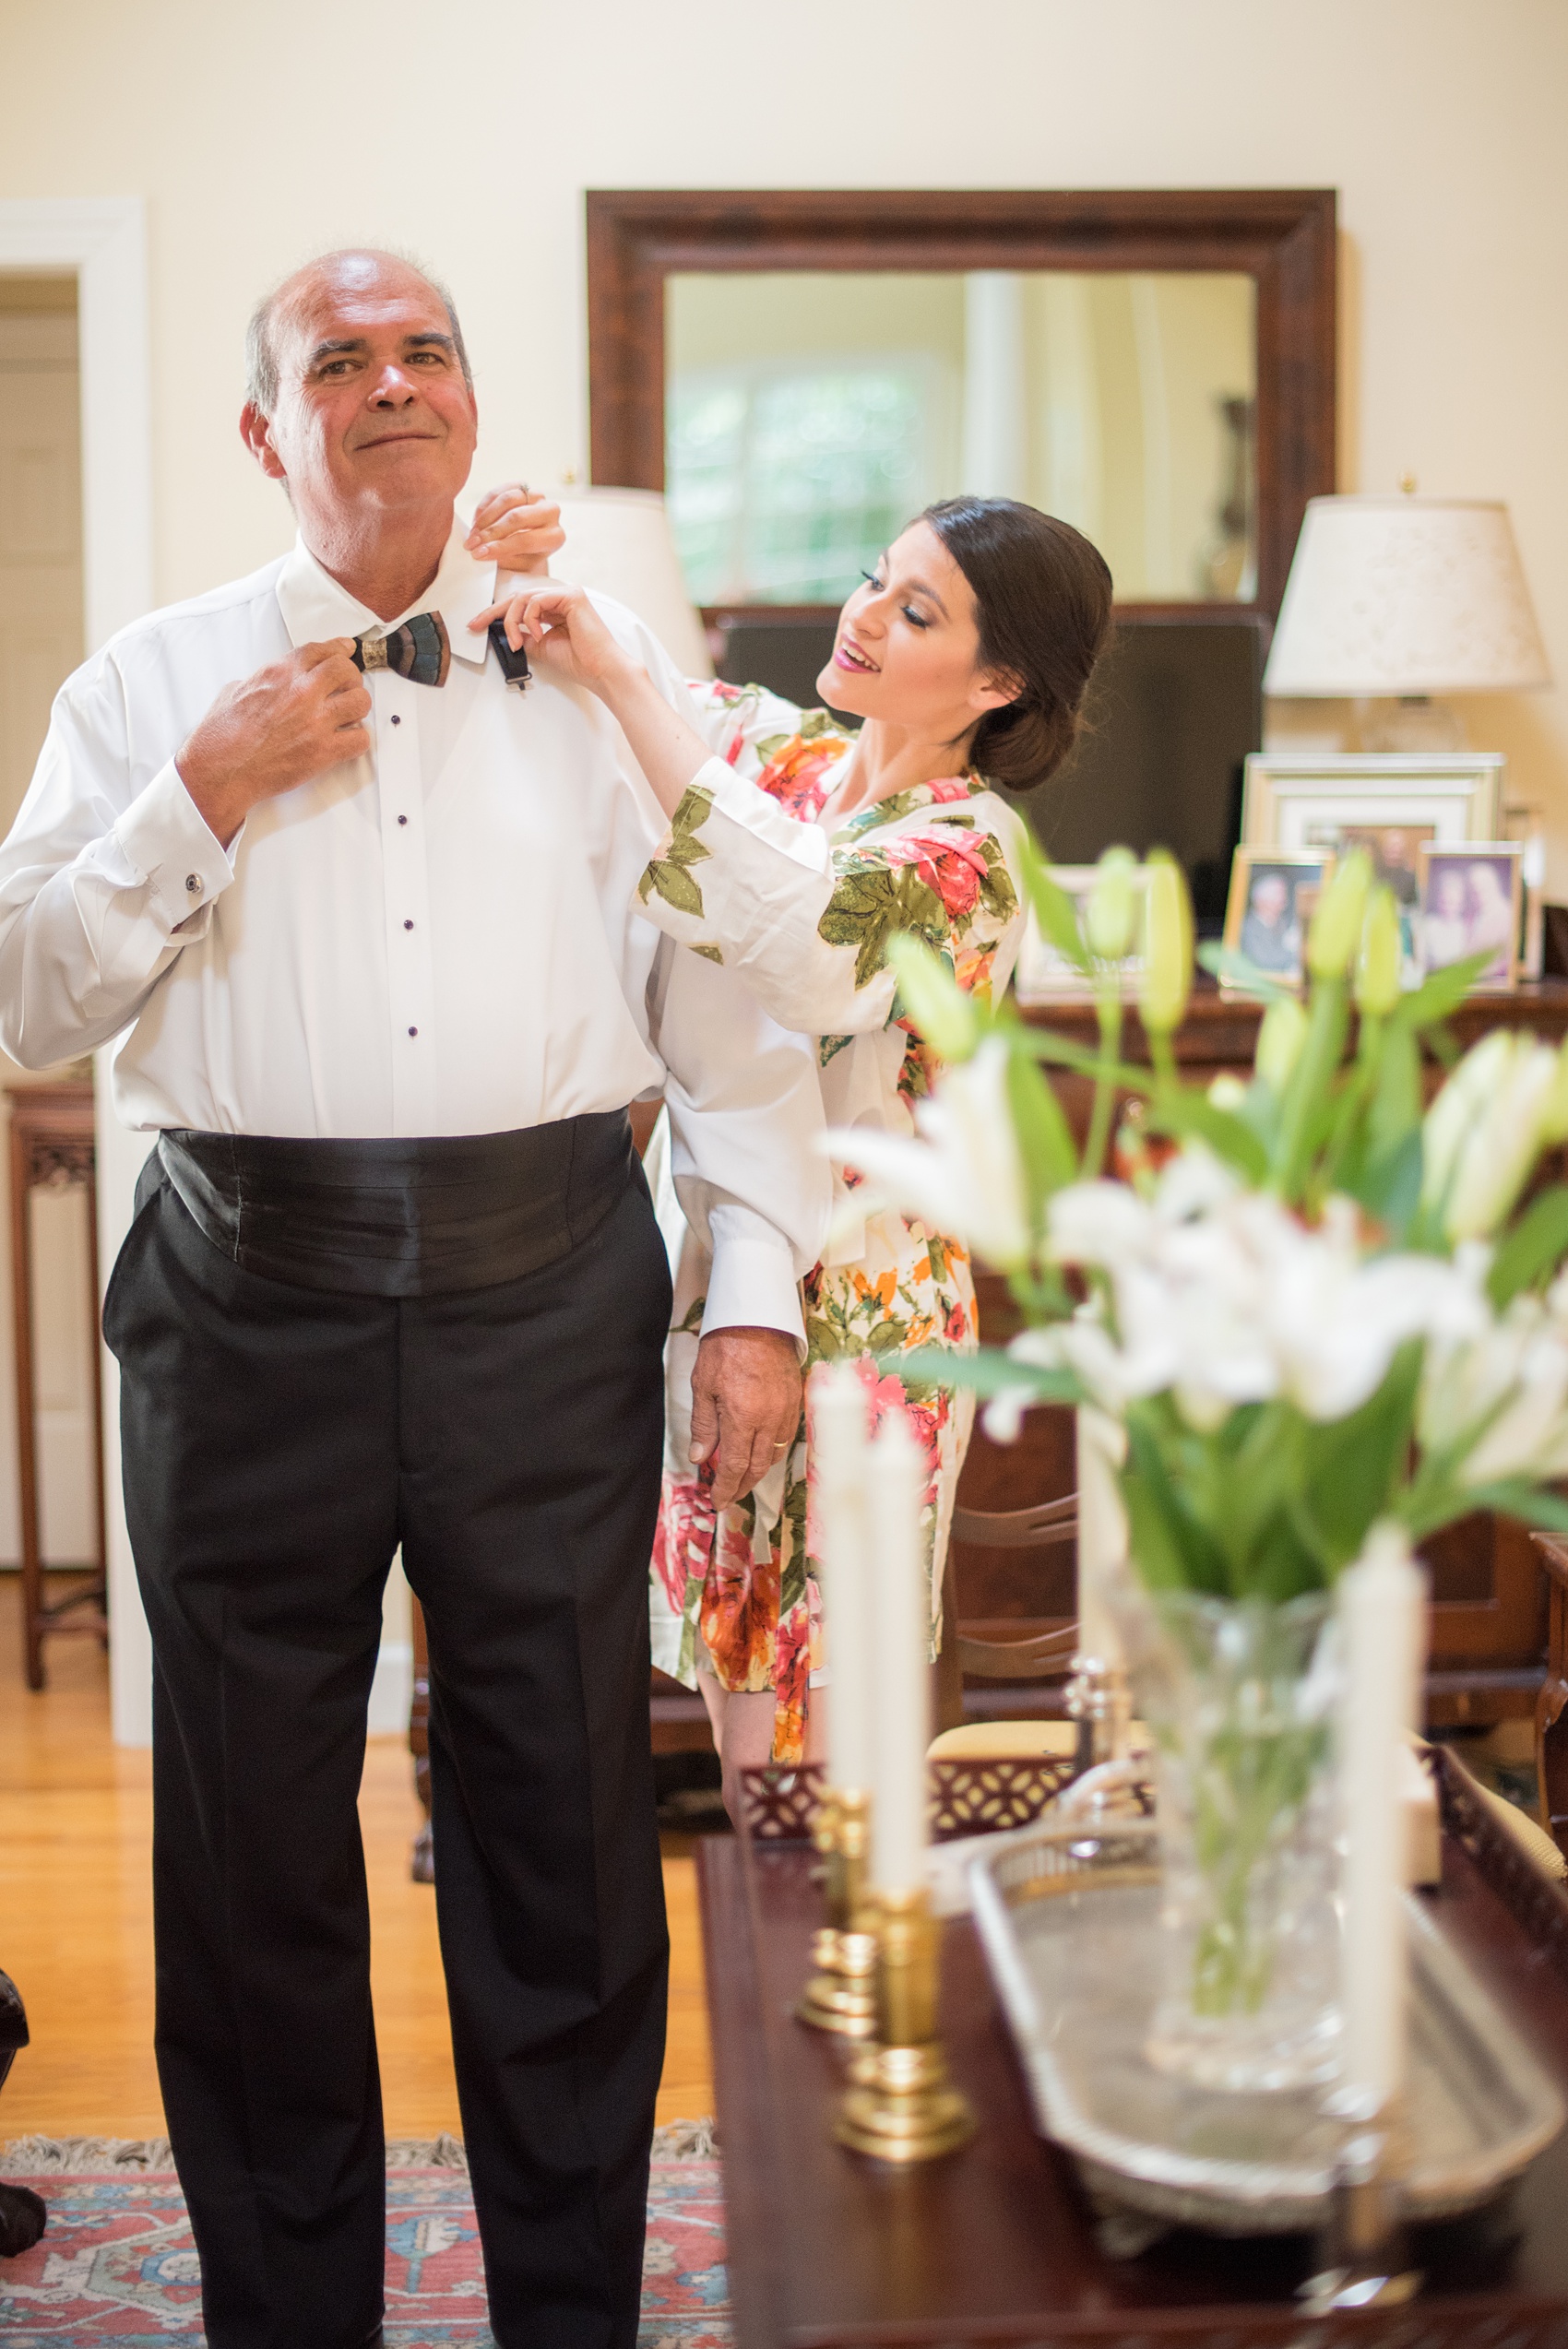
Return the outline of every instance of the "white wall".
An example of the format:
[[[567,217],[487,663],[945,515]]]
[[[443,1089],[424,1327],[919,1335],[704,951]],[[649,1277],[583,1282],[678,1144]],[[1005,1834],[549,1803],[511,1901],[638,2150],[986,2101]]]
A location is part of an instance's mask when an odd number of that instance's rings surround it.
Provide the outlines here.
[[[1472,738],[1504,750],[1555,813],[1553,886],[1568,894],[1568,472],[1562,458],[1562,386],[1568,377],[1568,6],[1549,0],[968,0],[845,10],[837,0],[797,0],[786,12],[754,0],[599,0],[586,12],[536,0],[386,0],[371,18],[348,0],[278,0],[260,16],[196,0],[82,1],[65,10],[0,0],[6,111],[0,196],[145,194],[148,207],[156,444],[156,578],[160,598],[187,594],[267,558],[286,532],[282,503],[248,469],[235,434],[243,321],[255,291],[313,248],[355,236],[406,242],[453,279],[476,358],[485,421],[478,473],[550,475],[587,456],[581,190],[589,184],[1061,185],[1336,184],[1345,231],[1342,486],[1386,490],[1411,469],[1424,490],[1507,497],[1560,681],[1555,694],[1469,708]]]

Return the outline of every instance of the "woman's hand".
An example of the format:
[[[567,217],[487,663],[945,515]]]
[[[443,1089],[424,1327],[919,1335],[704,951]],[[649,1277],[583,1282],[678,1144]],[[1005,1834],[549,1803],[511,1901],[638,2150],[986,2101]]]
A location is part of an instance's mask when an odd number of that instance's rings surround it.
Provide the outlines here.
[[[559,682],[580,685],[608,701],[647,673],[624,653],[581,588],[554,585],[525,590],[493,606],[469,623],[471,630],[482,630],[497,617],[504,620],[507,642],[516,649],[526,642],[530,658],[540,673]]]
[[[502,571],[519,575],[541,575],[547,573],[550,557],[564,544],[565,534],[560,524],[560,507],[519,483],[505,483],[487,494],[479,506],[465,547],[480,561],[494,560]]]

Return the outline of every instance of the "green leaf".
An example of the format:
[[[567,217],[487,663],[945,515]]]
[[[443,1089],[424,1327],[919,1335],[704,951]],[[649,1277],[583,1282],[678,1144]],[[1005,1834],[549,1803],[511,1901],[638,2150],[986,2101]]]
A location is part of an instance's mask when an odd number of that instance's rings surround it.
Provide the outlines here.
[[[1302,1487],[1306,1511],[1319,1536],[1326,1562],[1334,1572],[1359,1555],[1371,1524],[1386,1510],[1407,1463],[1424,1349],[1419,1341],[1402,1346],[1380,1387],[1358,1410],[1336,1421],[1307,1424]]]
[[[1096,1050],[1052,1032],[1030,1026],[1026,1032],[1020,1048],[1036,1057],[1096,1078],[1106,1073],[1118,1089],[1146,1095],[1157,1091],[1158,1080],[1149,1068],[1119,1062],[1104,1063]]]
[[[1229,1593],[1225,1557],[1192,1506],[1187,1488],[1170,1475],[1155,1430],[1155,1411],[1134,1408],[1127,1414],[1128,1460],[1120,1478],[1121,1494],[1128,1513],[1131,1546],[1142,1577],[1155,1586],[1190,1588],[1222,1596]]]
[[[1044,937],[1062,955],[1080,970],[1088,971],[1091,962],[1080,931],[1075,903],[1053,878],[1049,866],[1032,848],[1023,859],[1022,874],[1027,896]]]
[[[1555,1268],[1568,1248],[1568,1185],[1556,1185],[1537,1196],[1498,1248],[1488,1277],[1488,1289],[1494,1308],[1501,1311],[1516,1293],[1535,1286],[1544,1274]]]
[[[1336,1186],[1357,1201],[1398,1242],[1404,1242],[1420,1202],[1423,1167],[1422,1139],[1419,1128],[1408,1133],[1387,1154],[1375,1158],[1364,1156],[1342,1171]]]
[[[1402,1000],[1389,1023],[1402,1023],[1416,1033],[1446,1018],[1466,997],[1491,957],[1482,953],[1436,971]]]
[[[1267,1174],[1268,1154],[1256,1130],[1242,1115],[1220,1109],[1203,1093],[1184,1090],[1160,1090],[1150,1104],[1146,1121],[1148,1128],[1180,1136],[1195,1136],[1205,1142],[1220,1159],[1236,1169],[1250,1185],[1260,1185]]]
[[[987,1398],[1027,1388],[1039,1403],[1074,1405],[1086,1399],[1083,1385],[1073,1371],[1028,1365],[1000,1348],[982,1347],[973,1353],[938,1347],[922,1347],[879,1356],[878,1366],[884,1374],[925,1381],[945,1389],[963,1388]]]
[[[1275,1169],[1278,1189],[1287,1202],[1298,1203],[1303,1190],[1314,1149],[1324,1136],[1332,1117],[1333,1092],[1343,1052],[1348,1025],[1347,991],[1341,979],[1322,979],[1314,986],[1310,1004],[1307,1033],[1286,1089],[1275,1157]]]
[[[1214,942],[1203,942],[1196,949],[1196,958],[1200,966],[1228,987],[1268,1002],[1291,996],[1294,991],[1253,964],[1237,950]]]
[[[1378,1159],[1390,1155],[1422,1121],[1422,1091],[1420,1056],[1414,1028],[1392,1019],[1385,1026],[1379,1044],[1375,1081],[1366,1114],[1366,1131],[1370,1154]]]
[[[1568,1499],[1519,1479],[1503,1479],[1462,1489],[1461,1505],[1453,1508],[1440,1523],[1475,1511],[1489,1510],[1547,1532],[1568,1535]],[[1423,1526],[1424,1533],[1437,1530],[1435,1524]]]
[[[1078,1171],[1076,1153],[1067,1121],[1053,1091],[1032,1059],[1016,1050],[1009,1055],[1006,1071],[1006,1089],[1013,1123],[1028,1180],[1031,1202],[1037,1216],[1049,1194],[1075,1180]]]

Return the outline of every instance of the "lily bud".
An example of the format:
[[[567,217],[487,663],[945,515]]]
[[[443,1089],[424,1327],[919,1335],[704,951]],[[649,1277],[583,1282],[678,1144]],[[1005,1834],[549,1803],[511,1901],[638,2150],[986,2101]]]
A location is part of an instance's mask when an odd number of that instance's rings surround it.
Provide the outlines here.
[[[887,941],[887,958],[895,971],[901,1007],[939,1058],[947,1062],[962,1062],[971,1058],[980,1040],[981,1024],[973,1000],[959,988],[948,965],[921,940],[898,932]]]
[[[1192,987],[1194,965],[1194,931],[1191,902],[1183,872],[1167,851],[1156,849],[1147,860],[1147,883],[1145,895],[1143,966],[1140,991],[1140,1008],[1146,1030],[1159,1035],[1172,1034],[1184,1015]]]
[[[1491,1237],[1513,1208],[1538,1158],[1544,1136],[1542,1128],[1560,1083],[1561,1057],[1528,1034],[1497,1030],[1481,1040],[1460,1062],[1428,1111],[1423,1129],[1423,1196],[1429,1203],[1443,1202],[1443,1232],[1453,1242]]]
[[[1364,913],[1373,868],[1365,849],[1356,848],[1341,860],[1319,899],[1309,928],[1306,955],[1308,969],[1314,979],[1335,979],[1346,977],[1361,937]]]
[[[1559,1050],[1556,1081],[1543,1113],[1541,1130],[1543,1145],[1554,1145],[1568,1139],[1568,1038]]]
[[[1280,997],[1270,1002],[1260,1023],[1254,1062],[1256,1075],[1277,1099],[1283,1096],[1301,1052],[1308,1026],[1307,1014],[1294,997]]]
[[[1088,898],[1085,924],[1086,940],[1092,955],[1104,961],[1118,961],[1131,953],[1135,936],[1136,899],[1134,883],[1137,861],[1126,848],[1115,847],[1106,849],[1099,860],[1097,878]]]
[[[1402,945],[1398,910],[1392,891],[1383,884],[1372,889],[1366,910],[1356,987],[1356,1001],[1363,1015],[1384,1018],[1397,1007],[1401,991]]]
[[[1244,1108],[1247,1090],[1241,1080],[1230,1072],[1220,1072],[1211,1082],[1207,1089],[1207,1098],[1214,1108],[1229,1113],[1238,1113]]]

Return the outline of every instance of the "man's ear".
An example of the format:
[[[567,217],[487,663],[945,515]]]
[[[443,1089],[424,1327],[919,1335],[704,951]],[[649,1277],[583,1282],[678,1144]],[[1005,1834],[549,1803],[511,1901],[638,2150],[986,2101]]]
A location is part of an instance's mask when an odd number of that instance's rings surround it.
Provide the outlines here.
[[[267,477],[279,481],[286,479],[285,469],[272,440],[270,422],[252,402],[247,401],[242,410],[240,428],[243,440]]]

